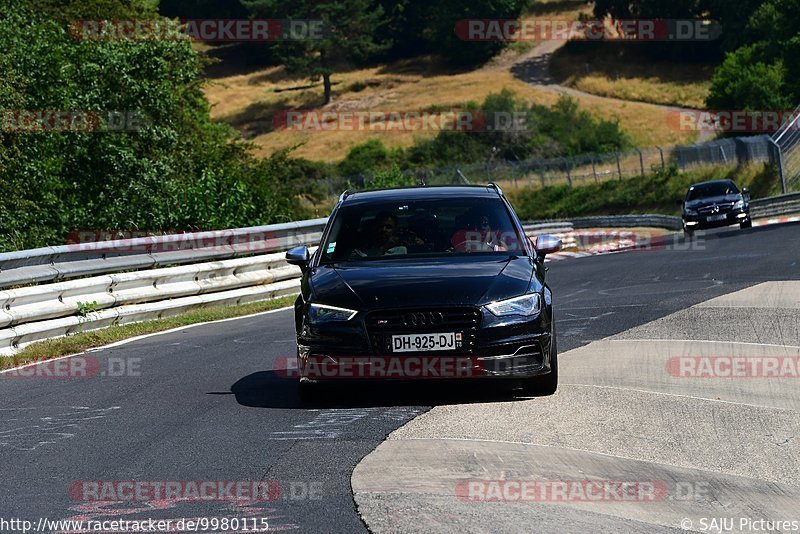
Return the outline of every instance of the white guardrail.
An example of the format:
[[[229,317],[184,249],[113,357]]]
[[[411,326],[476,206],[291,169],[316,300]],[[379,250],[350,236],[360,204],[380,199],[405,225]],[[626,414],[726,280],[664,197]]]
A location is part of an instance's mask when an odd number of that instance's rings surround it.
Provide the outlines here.
[[[318,245],[327,218],[282,224],[238,229],[95,242],[49,247],[0,254],[0,355],[12,355],[33,342],[111,326],[166,317],[204,306],[248,303],[294,294],[299,291],[300,269],[285,262],[283,251],[299,245]],[[530,223],[523,226],[528,235],[552,234],[561,238],[566,249],[577,246],[573,232],[577,228],[651,226],[680,229],[680,218],[660,215],[628,215]],[[798,195],[787,195],[758,201],[760,209],[796,210]]]
[[[166,317],[204,306],[238,304],[270,299],[299,293],[300,269],[285,262],[284,251],[295,246],[318,244],[327,218],[285,224],[212,232],[204,232],[76,244],[0,254],[0,355],[13,355],[30,343],[110,326]]]

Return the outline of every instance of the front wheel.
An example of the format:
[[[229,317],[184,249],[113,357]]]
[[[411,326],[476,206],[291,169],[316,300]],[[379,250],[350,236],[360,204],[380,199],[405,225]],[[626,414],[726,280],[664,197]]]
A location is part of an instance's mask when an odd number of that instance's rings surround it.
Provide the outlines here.
[[[548,374],[527,379],[523,387],[525,394],[540,396],[548,396],[556,393],[558,385],[558,371],[557,348],[556,338],[554,333],[551,347],[550,364],[551,370]]]
[[[740,223],[740,229],[743,229],[752,228],[752,221],[749,219],[746,220]]]

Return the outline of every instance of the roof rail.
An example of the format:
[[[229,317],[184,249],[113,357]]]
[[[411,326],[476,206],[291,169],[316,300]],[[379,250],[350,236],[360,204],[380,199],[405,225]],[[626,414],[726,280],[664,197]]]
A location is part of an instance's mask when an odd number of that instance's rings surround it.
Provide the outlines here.
[[[494,182],[490,182],[487,186],[496,190],[500,196],[503,196],[504,194],[502,190],[499,185]]]
[[[339,198],[339,202],[340,202],[344,201],[347,197],[354,193],[355,192],[350,189],[347,189],[341,194]]]

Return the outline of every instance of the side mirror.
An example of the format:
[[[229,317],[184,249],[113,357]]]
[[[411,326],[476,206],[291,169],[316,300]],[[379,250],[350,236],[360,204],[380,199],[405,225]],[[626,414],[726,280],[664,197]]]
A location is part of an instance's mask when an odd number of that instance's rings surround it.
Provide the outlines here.
[[[285,256],[287,263],[301,267],[301,270],[307,268],[311,257],[310,252],[307,246],[300,246],[287,251]]]
[[[741,190],[743,197],[749,198],[750,196],[750,192],[749,188],[745,187]]]
[[[562,241],[554,236],[546,234],[535,237],[534,247],[538,256],[544,258],[547,254],[551,254],[560,251],[562,248]]]
[[[676,199],[675,200],[675,204],[679,206],[682,206],[683,204],[683,199],[678,198]]]

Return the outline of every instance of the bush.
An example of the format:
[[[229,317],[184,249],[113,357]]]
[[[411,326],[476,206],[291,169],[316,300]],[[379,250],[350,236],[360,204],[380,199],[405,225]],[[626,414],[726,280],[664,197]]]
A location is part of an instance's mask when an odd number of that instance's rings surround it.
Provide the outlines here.
[[[397,165],[393,165],[390,169],[377,171],[372,179],[367,184],[366,189],[380,189],[398,187],[410,187],[418,184],[412,175],[403,173]]]
[[[338,168],[339,173],[343,176],[351,176],[369,174],[380,169],[385,169],[391,166],[398,154],[392,152],[378,139],[371,139],[363,143],[355,146],[350,149],[343,161],[339,163]]]
[[[434,139],[417,143],[407,151],[407,162],[416,165],[440,166],[479,162],[494,159],[515,161],[532,158],[548,158],[588,153],[600,153],[620,150],[630,146],[630,141],[616,121],[598,120],[586,111],[581,110],[577,101],[568,97],[563,97],[551,108],[540,105],[530,105],[516,98],[513,92],[505,90],[488,95],[482,104],[473,110],[485,117],[487,128],[479,132],[459,131],[442,131]],[[511,123],[514,118],[521,119]]]

